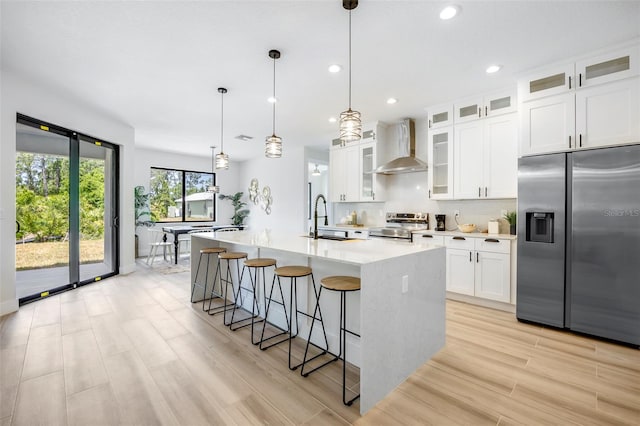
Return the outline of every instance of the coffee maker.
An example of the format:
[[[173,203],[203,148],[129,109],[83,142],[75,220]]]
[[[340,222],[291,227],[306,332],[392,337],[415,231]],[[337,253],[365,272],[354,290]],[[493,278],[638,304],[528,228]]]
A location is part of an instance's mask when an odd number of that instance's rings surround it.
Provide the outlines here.
[[[438,231],[445,231],[445,223],[446,215],[442,214],[435,214],[436,224],[435,230]]]

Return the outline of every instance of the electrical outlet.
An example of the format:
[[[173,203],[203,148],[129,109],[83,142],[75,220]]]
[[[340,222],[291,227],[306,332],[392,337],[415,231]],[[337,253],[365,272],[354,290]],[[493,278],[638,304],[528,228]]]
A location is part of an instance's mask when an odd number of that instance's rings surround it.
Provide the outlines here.
[[[408,291],[408,275],[404,275],[403,277],[402,275],[402,293],[407,293]]]
[[[456,209],[455,211],[454,209],[454,217],[459,217],[460,215],[460,211]]]

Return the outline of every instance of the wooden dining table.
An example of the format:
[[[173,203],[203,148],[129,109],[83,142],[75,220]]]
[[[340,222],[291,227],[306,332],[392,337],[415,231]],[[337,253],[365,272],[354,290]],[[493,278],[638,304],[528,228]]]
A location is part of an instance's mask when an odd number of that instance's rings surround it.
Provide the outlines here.
[[[179,240],[179,236],[183,234],[187,234],[199,232],[211,232],[227,228],[235,228],[242,230],[246,227],[243,225],[179,225],[177,226],[163,226],[162,229],[165,234],[162,241],[167,242],[167,234],[172,234],[174,239],[174,263],[177,264],[178,262]]]

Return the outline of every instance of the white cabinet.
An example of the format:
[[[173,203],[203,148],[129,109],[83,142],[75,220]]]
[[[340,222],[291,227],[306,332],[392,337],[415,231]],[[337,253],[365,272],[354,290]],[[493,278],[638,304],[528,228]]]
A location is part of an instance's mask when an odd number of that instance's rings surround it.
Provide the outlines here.
[[[435,106],[428,108],[428,129],[434,129],[453,125],[454,119],[453,108],[453,104],[449,103]]]
[[[455,126],[454,135],[454,199],[516,198],[517,193],[517,120],[515,114],[510,114]]]
[[[532,155],[634,143],[640,141],[640,86],[638,74],[640,74],[640,44],[572,63],[546,69],[535,73],[518,82],[519,98],[525,101],[520,108],[521,118],[520,156]]]
[[[453,163],[453,126],[446,127],[430,130],[428,134],[428,168],[429,198],[436,199],[453,199],[453,172],[454,168]]]
[[[515,92],[514,90],[509,90],[491,93],[490,95],[471,97],[454,103],[454,118],[456,125],[464,122],[476,120],[481,118],[510,113],[516,111],[517,106]]]
[[[383,176],[373,173],[377,165],[379,137],[384,129],[380,122],[363,126],[363,138],[357,143],[342,144],[339,139],[334,139],[331,144],[330,155],[330,201],[338,202],[384,201]]]
[[[447,277],[446,287],[447,291],[509,303],[511,286],[510,279],[510,240],[479,237],[445,236]]]

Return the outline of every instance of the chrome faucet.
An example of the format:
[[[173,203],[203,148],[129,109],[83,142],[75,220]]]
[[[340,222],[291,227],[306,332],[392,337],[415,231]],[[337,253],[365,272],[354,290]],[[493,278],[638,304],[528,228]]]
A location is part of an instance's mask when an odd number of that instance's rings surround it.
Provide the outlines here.
[[[326,201],[325,197],[321,194],[317,195],[317,196],[315,200],[314,213],[314,234],[313,232],[314,239],[318,239],[318,202],[321,198],[322,199],[324,204],[324,216],[320,216],[320,217],[324,217],[324,225],[328,227],[328,218],[327,214]]]

